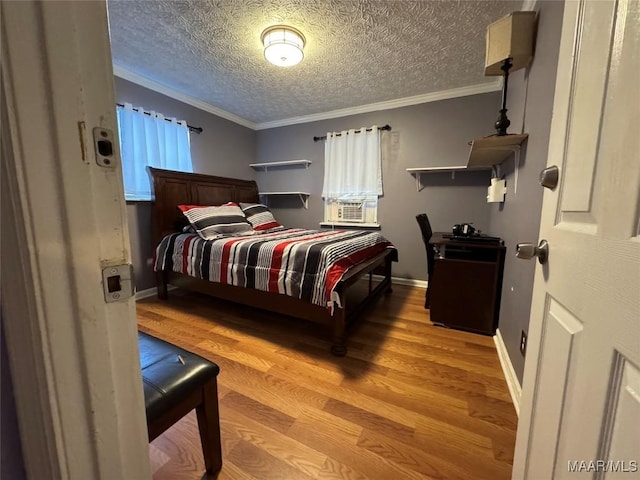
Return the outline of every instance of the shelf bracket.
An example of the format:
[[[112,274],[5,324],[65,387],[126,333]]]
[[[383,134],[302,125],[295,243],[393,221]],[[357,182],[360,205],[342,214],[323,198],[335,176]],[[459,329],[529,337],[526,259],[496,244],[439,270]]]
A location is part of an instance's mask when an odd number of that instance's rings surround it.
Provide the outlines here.
[[[270,193],[259,193],[260,198],[262,203],[267,206],[270,206],[270,197],[273,195],[279,195],[277,196],[285,195],[297,197],[301,202],[302,206],[306,209],[308,209],[308,200],[310,195],[305,192],[282,192],[274,193],[268,192]]]
[[[424,187],[424,186],[421,181],[422,173],[423,172],[414,172],[412,173],[415,177],[416,181],[416,186],[417,192],[423,191]],[[451,171],[451,179],[455,181],[455,171]]]
[[[519,175],[520,160],[521,146],[516,144],[515,146],[496,148],[502,150],[507,150],[512,152],[514,156],[514,189],[513,193],[515,197],[517,194],[518,179]],[[492,167],[492,177],[497,178],[501,178],[500,164],[494,164]]]

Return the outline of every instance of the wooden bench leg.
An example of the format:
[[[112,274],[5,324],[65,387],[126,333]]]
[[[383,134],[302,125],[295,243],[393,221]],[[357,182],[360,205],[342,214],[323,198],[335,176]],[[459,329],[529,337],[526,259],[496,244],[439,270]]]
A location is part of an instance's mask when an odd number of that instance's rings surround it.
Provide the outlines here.
[[[215,379],[205,385],[202,392],[203,400],[201,404],[196,409],[198,423],[203,452],[205,467],[208,474],[213,475],[217,473],[222,467],[222,461],[218,402],[217,383]]]

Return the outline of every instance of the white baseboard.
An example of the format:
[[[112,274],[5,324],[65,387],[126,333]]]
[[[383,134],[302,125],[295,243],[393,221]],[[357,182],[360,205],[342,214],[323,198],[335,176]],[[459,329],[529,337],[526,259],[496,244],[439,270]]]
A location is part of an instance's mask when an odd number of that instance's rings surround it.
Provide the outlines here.
[[[519,416],[521,393],[522,389],[512,364],[502,336],[498,328],[494,337],[494,340],[498,355],[509,391],[517,414]]]
[[[139,300],[157,295],[157,289],[156,287],[152,287],[141,291],[136,291],[135,296],[136,301]]]
[[[153,287],[151,288],[136,292],[135,297],[136,301],[147,298],[152,297],[157,295],[157,287]],[[176,289],[177,287],[169,285],[168,287],[168,291],[170,291]]]
[[[392,284],[412,286],[427,289],[427,281],[421,280],[401,278],[402,277],[391,277]]]
[[[398,277],[391,277],[392,284],[411,286],[422,288],[427,288],[427,281],[423,280],[410,279]],[[373,275],[373,278],[378,281],[382,280],[384,277],[381,275]],[[360,280],[365,280],[369,277],[363,276]]]

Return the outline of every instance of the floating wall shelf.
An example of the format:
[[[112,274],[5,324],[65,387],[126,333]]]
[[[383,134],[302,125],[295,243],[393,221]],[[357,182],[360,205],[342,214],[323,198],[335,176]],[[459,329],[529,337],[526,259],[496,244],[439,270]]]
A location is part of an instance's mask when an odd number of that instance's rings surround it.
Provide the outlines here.
[[[528,138],[528,134],[509,134],[502,136],[492,136],[476,139],[472,143],[467,166],[470,167],[477,167],[481,166],[490,167],[494,165],[498,165],[508,158],[513,152],[519,152],[522,144]]]
[[[291,160],[289,161],[284,161],[270,162],[250,164],[249,166],[257,170],[261,169],[268,170],[269,167],[283,167],[299,165],[304,165],[307,169],[312,162],[309,160]]]
[[[272,196],[298,196],[302,203],[305,209],[308,209],[308,199],[311,194],[307,192],[291,191],[283,191],[281,192],[260,192],[259,195],[267,197]]]
[[[421,174],[438,173],[451,173],[452,179],[455,178],[456,172],[480,171],[485,170],[490,170],[492,166],[467,167],[469,166],[442,166],[438,167],[420,167],[408,168],[405,170],[416,177],[416,187],[418,192],[422,190],[424,186],[421,181]]]

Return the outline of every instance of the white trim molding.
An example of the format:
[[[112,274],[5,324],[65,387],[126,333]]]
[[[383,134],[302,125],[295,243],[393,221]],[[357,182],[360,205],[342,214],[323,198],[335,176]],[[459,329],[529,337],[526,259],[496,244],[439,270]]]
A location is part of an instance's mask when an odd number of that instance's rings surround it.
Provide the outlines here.
[[[157,295],[157,287],[152,287],[147,289],[135,292],[135,300],[137,301]]]
[[[148,436],[138,350],[134,301],[105,302],[101,271],[111,266],[130,263],[130,247],[119,154],[116,148],[112,164],[107,167],[97,161],[91,134],[93,129],[117,131],[106,2],[0,2],[2,21],[2,67],[0,113],[2,140],[2,216],[12,228],[3,228],[2,270],[12,273],[12,281],[2,283],[2,318],[27,478],[86,479],[98,480],[151,478],[148,451]]]
[[[0,253],[2,269],[6,272],[11,272],[11,283],[6,280],[2,286],[2,310],[3,334],[7,343],[8,364],[16,364],[21,368],[18,375],[13,373],[13,392],[17,402],[16,411],[20,434],[14,441],[20,441],[24,452],[24,467],[27,474],[33,474],[40,478],[61,478],[66,473],[63,459],[65,445],[60,442],[60,419],[58,413],[57,397],[51,391],[56,389],[48,382],[46,377],[49,354],[48,330],[40,328],[41,322],[42,301],[39,296],[41,279],[33,273],[34,255],[29,252],[26,246],[35,244],[33,230],[30,222],[23,222],[29,215],[23,206],[20,189],[23,178],[20,163],[24,155],[16,127],[15,109],[9,104],[14,97],[9,75],[2,77],[0,102],[1,156],[1,181],[2,249]],[[7,42],[3,41],[2,50],[3,58],[7,58],[6,48]],[[17,359],[13,359],[12,348],[18,352]],[[27,411],[21,414],[21,408]]]
[[[153,297],[157,295],[157,287],[152,287],[147,289],[135,292],[135,300],[137,301],[148,298]],[[179,288],[174,286],[170,285],[167,288],[168,292],[176,289]]]
[[[499,77],[498,79],[490,82],[470,86],[435,92],[392,100],[315,114],[268,122],[260,123],[256,125],[256,130],[260,130],[330,119],[353,115],[386,110],[408,106],[455,98],[498,91],[502,89],[502,79]]]
[[[347,116],[385,110],[455,98],[498,91],[502,89],[502,78],[500,77],[490,82],[464,87],[407,97],[381,102],[309,115],[261,123],[256,123],[233,114],[136,73],[122,66],[113,64],[114,75],[199,109],[254,130],[262,130]]]
[[[391,277],[391,283],[397,285],[413,286],[414,287],[427,289],[428,282],[424,280],[411,279],[407,278],[397,277]],[[384,276],[380,275],[375,275],[375,273],[372,277],[375,281],[380,281],[384,279]],[[368,277],[364,276],[359,280],[367,280]]]
[[[126,68],[115,64],[113,64],[114,75],[151,90],[187,104],[204,111],[233,122],[256,131],[258,125],[248,120],[207,103],[193,97],[180,92],[141,75],[137,74]]]
[[[397,277],[391,277],[392,284],[411,286],[426,289],[428,284],[428,282],[424,280],[409,279],[405,278]]]
[[[499,359],[514,406],[516,412],[519,417],[520,404],[522,389],[509,355],[501,333],[498,328],[494,337],[494,341]]]

